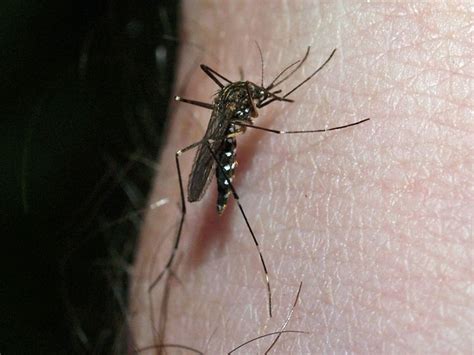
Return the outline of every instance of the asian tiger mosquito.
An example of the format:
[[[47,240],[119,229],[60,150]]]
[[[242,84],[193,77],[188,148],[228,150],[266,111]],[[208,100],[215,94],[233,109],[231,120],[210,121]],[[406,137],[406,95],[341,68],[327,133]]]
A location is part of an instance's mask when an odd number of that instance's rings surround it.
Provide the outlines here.
[[[212,111],[210,120],[204,136],[201,140],[179,150],[175,154],[175,160],[181,197],[181,217],[173,250],[164,269],[152,283],[149,288],[149,292],[159,283],[166,271],[170,269],[178,249],[186,213],[185,193],[183,186],[179,157],[184,153],[192,149],[197,148],[187,188],[187,198],[190,203],[201,200],[207,189],[211,180],[211,170],[215,169],[218,190],[217,211],[219,215],[223,213],[229,196],[232,194],[258,251],[267,286],[269,314],[272,318],[272,302],[270,282],[266,265],[259,244],[248,220],[232,182],[237,164],[236,157],[236,136],[243,134],[247,128],[251,128],[277,134],[319,133],[342,129],[366,122],[369,118],[350,124],[324,129],[283,131],[254,125],[252,120],[258,116],[257,109],[263,108],[275,101],[295,102],[287,97],[316,75],[331,59],[336,51],[335,48],[324,63],[305,79],[285,94],[279,97],[282,90],[273,90],[288,79],[299,69],[309,56],[310,48],[309,46],[303,58],[285,67],[267,87],[263,85],[263,58],[260,48],[257,44],[262,64],[262,76],[260,85],[247,81],[239,81],[233,82],[204,64],[200,66],[204,73],[218,85],[219,89],[212,103],[207,103],[183,98],[176,95],[175,100],[205,108]]]

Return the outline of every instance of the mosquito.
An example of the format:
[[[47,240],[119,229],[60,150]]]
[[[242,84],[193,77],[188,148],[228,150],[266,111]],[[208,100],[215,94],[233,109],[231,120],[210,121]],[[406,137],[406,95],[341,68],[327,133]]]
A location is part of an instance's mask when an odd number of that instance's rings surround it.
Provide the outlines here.
[[[208,66],[201,64],[200,68],[219,88],[212,103],[198,101],[176,96],[175,100],[208,109],[212,111],[207,129],[202,139],[179,150],[175,154],[175,160],[179,183],[181,202],[181,217],[172,252],[164,269],[152,283],[149,288],[150,292],[159,283],[166,271],[170,269],[178,249],[186,214],[186,204],[180,164],[180,155],[192,149],[197,148],[187,187],[187,200],[191,203],[202,199],[212,179],[211,171],[215,171],[218,192],[217,201],[217,213],[222,216],[231,194],[236,202],[258,252],[265,278],[268,298],[268,306],[269,316],[272,317],[272,296],[268,271],[260,246],[235,189],[232,183],[237,165],[236,154],[236,137],[246,132],[247,128],[260,130],[276,134],[290,134],[319,133],[342,129],[360,124],[369,120],[369,118],[353,123],[325,129],[305,130],[278,130],[255,125],[254,120],[258,115],[258,110],[276,101],[291,103],[295,101],[288,97],[315,76],[318,72],[322,70],[335,54],[335,48],[324,63],[317,68],[314,72],[286,93],[281,95],[282,89],[274,90],[289,78],[299,69],[309,56],[310,47],[308,47],[303,58],[294,62],[283,69],[267,87],[263,83],[263,56],[260,48],[257,44],[261,60],[261,85],[242,80],[233,82]]]

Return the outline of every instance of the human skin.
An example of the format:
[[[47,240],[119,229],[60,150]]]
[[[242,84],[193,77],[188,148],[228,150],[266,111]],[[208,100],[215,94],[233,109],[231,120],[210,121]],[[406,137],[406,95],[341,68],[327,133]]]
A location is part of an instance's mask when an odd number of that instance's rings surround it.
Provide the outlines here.
[[[370,121],[348,129],[324,134],[278,135],[250,129],[238,139],[236,190],[258,240],[268,267],[273,297],[273,318],[269,318],[264,276],[256,248],[233,199],[222,216],[216,215],[216,190],[214,181],[202,201],[189,205],[172,282],[160,282],[149,294],[148,287],[163,268],[172,248],[179,218],[179,190],[174,157],[177,150],[201,139],[211,111],[182,103],[174,103],[166,143],[159,158],[158,171],[150,202],[170,201],[158,208],[150,209],[143,226],[133,274],[130,311],[131,344],[139,348],[159,343],[187,345],[209,354],[223,354],[247,340],[279,329],[291,308],[300,282],[304,284],[287,329],[305,331],[310,334],[283,334],[273,351],[280,354],[355,353],[471,353],[473,323],[472,172],[472,107],[472,16],[467,3],[382,4],[300,1],[211,1],[184,1],[176,95],[210,103],[218,87],[198,68],[203,62],[233,80],[238,80],[240,66],[248,80],[260,83],[260,60],[254,41],[262,47],[266,84],[285,66],[302,57],[309,44],[312,51],[302,70],[282,85],[283,93],[310,74],[337,47],[336,55],[320,73],[291,96],[295,103],[275,103],[260,110],[255,124],[269,128],[297,130],[323,128],[354,122],[370,116]],[[154,334],[165,314],[161,305],[166,284],[169,288],[164,339]],[[241,353],[263,353],[273,339],[267,338],[248,345]],[[194,153],[182,155],[183,180],[186,185]]]

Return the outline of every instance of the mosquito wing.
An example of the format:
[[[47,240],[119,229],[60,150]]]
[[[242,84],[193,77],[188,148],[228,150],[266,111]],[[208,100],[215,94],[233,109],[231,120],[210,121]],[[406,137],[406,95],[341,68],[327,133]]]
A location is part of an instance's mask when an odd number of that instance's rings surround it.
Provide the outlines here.
[[[189,179],[187,193],[189,202],[193,202],[201,200],[207,189],[212,178],[211,173],[215,166],[215,161],[207,145],[209,144],[213,152],[218,155],[221,146],[225,138],[226,131],[228,126],[228,121],[225,116],[220,111],[222,110],[215,110],[213,112],[202,143],[198,148],[193,164]]]

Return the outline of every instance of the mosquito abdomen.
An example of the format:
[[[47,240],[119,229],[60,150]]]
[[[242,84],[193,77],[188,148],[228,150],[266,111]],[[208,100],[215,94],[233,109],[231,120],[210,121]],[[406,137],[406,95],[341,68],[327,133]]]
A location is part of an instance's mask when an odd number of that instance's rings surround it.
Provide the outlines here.
[[[222,150],[218,156],[219,164],[216,168],[216,176],[218,192],[217,201],[217,211],[220,216],[223,213],[229,197],[231,193],[231,190],[229,182],[232,182],[237,164],[236,159],[236,140],[233,136],[232,137],[226,138],[222,146]]]

